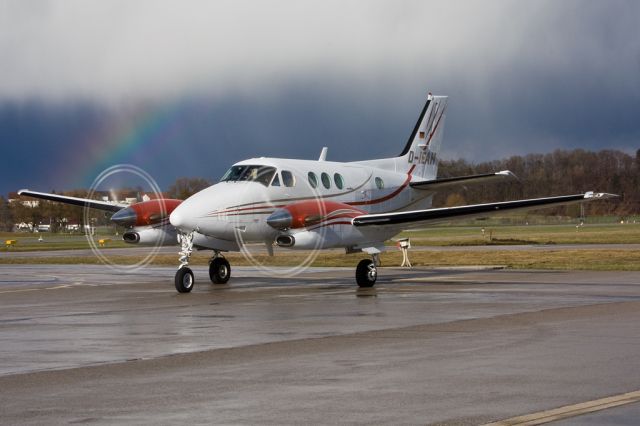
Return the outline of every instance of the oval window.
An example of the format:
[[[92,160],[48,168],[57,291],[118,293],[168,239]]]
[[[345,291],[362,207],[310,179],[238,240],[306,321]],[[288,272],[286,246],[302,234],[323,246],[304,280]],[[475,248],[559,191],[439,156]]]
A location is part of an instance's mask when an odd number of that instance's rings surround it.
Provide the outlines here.
[[[331,185],[331,181],[329,176],[328,174],[323,172],[322,174],[321,172],[321,179],[323,186],[327,189],[329,189]]]
[[[309,172],[308,175],[308,179],[309,183],[312,188],[316,188],[318,184],[318,182],[316,174],[312,172]]]
[[[375,180],[376,187],[379,189],[383,189],[384,188],[384,184],[383,180],[379,177],[376,177]]]
[[[335,173],[334,176],[334,180],[335,184],[338,189],[343,189],[344,185],[344,181],[342,175],[338,174],[340,173]]]

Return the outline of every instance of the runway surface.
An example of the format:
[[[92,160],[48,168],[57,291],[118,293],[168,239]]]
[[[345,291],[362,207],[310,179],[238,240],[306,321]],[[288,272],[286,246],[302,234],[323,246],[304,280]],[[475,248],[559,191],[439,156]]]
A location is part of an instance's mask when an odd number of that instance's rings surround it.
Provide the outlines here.
[[[234,268],[230,285],[216,286],[208,284],[206,267],[194,267],[197,283],[194,292],[179,296],[172,287],[174,268],[148,268],[140,273],[119,273],[98,265],[1,265],[0,270],[0,416],[5,424],[115,423],[138,424],[210,423],[242,424],[481,424],[640,390],[640,274],[621,272],[555,272],[492,270],[447,270],[382,268],[375,289],[356,289],[351,268],[314,268],[294,278],[267,278],[252,268]],[[635,424],[640,406],[630,404],[562,420],[557,424],[608,424]]]

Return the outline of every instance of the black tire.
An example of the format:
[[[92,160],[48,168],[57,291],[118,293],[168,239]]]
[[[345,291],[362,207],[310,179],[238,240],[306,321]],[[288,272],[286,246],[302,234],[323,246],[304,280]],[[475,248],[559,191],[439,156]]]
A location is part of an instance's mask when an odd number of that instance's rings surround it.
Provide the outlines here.
[[[376,281],[377,277],[377,269],[373,261],[369,259],[363,259],[358,263],[356,270],[356,281],[359,287],[364,288],[368,288],[373,287]]]
[[[193,288],[195,282],[193,273],[191,269],[187,267],[182,267],[176,272],[175,277],[175,284],[176,290],[180,293],[186,293],[190,292]]]
[[[227,283],[230,278],[231,274],[231,268],[229,262],[225,258],[217,257],[212,260],[209,267],[209,274],[211,281],[215,284],[223,284]]]

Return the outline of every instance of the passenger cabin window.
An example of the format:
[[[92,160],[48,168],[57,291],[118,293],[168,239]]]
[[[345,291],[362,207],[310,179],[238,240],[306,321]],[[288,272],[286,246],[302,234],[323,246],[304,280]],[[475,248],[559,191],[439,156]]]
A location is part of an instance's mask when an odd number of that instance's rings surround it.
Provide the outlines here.
[[[323,172],[322,174],[321,172],[321,179],[323,186],[327,189],[329,189],[331,185],[331,181],[329,176],[328,174]]]
[[[383,180],[379,177],[376,177],[375,180],[376,187],[379,189],[383,189],[384,188],[384,184]]]
[[[335,173],[334,176],[334,182],[337,188],[341,190],[344,186],[344,181],[342,175],[338,173]]]
[[[318,180],[316,174],[312,172],[309,172],[308,175],[308,179],[309,183],[312,188],[316,188],[318,184]]]
[[[275,172],[275,168],[266,166],[254,165],[240,165],[236,166],[233,166],[225,173],[220,182],[235,182],[242,181],[257,182],[263,184],[264,186],[268,186]]]
[[[271,186],[280,186],[280,182],[278,173],[275,173],[274,177],[271,183]]]
[[[282,178],[282,180],[285,187],[291,187],[295,186],[295,178],[291,172],[289,171],[284,170],[281,172]]]

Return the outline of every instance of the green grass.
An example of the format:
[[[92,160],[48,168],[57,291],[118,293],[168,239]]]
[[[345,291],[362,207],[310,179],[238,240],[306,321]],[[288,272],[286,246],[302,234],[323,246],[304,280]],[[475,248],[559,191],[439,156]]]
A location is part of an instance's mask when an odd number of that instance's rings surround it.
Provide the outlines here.
[[[0,253],[9,251],[13,252],[61,250],[86,249],[91,248],[84,235],[72,234],[60,234],[42,233],[38,234],[28,233],[0,233]],[[97,246],[99,239],[106,238],[112,239],[105,246],[105,248],[131,247],[132,246],[122,241],[121,236],[110,235],[105,237],[101,235],[94,238]],[[18,242],[9,248],[5,245],[5,240],[15,240]],[[44,241],[37,241],[41,235]]]
[[[463,246],[486,245],[541,244],[619,244],[640,243],[640,224],[587,224],[578,228],[573,224],[547,225],[534,225],[456,226],[439,226],[417,231],[404,232],[395,238],[410,237],[414,246]],[[0,233],[1,242],[0,251],[25,251],[86,249],[90,247],[83,235],[55,234],[43,233],[39,234],[21,233]],[[120,236],[99,236],[98,238],[112,238],[105,248],[131,247],[122,241]],[[14,239],[19,242],[8,250],[4,244],[5,239]],[[40,235],[44,238],[44,242],[37,242]],[[394,241],[389,241],[387,245],[394,245]]]
[[[482,251],[461,249],[453,251],[414,251],[409,254],[413,266],[435,267],[442,266],[499,265],[514,269],[588,270],[603,271],[640,271],[640,250],[621,249],[593,250],[586,249],[576,250],[554,250]],[[100,260],[92,256],[74,257],[0,258],[0,264],[100,264]],[[360,259],[365,258],[365,254],[354,254],[346,255],[341,252],[332,251],[320,253],[311,266],[346,267],[354,267]],[[308,253],[302,252],[276,254],[273,258],[263,255],[254,256],[257,262],[265,266],[294,266],[302,263]],[[383,266],[399,266],[401,262],[400,252],[392,251],[383,254],[381,258]],[[177,266],[177,255],[159,255],[153,260],[152,265]],[[126,265],[135,264],[142,259],[138,256],[106,256],[115,264]],[[227,259],[235,266],[254,264],[238,253],[226,255]],[[206,265],[209,257],[209,253],[195,253],[192,259],[191,265]]]
[[[410,237],[413,245],[438,246],[502,245],[521,244],[621,244],[640,243],[640,223],[636,224],[589,224],[578,227],[572,224],[568,225],[542,225],[502,226],[434,227],[426,230],[403,232],[398,238]]]
[[[410,258],[415,266],[503,265],[510,268],[606,270],[627,270],[640,271],[640,250],[614,248],[597,250],[585,248],[578,250],[556,250],[552,248],[510,251],[494,251],[464,250],[466,246],[480,245],[541,244],[622,244],[640,243],[640,224],[589,224],[576,228],[574,224],[547,225],[485,226],[484,238],[481,232],[482,226],[439,226],[419,231],[405,232],[398,237],[410,237],[414,246],[457,246],[460,250],[434,251],[411,251]],[[100,260],[92,256],[47,257],[45,251],[50,250],[75,249],[87,249],[89,245],[83,236],[74,236],[43,233],[44,242],[37,242],[38,234],[2,233],[2,239],[18,239],[18,244],[11,249],[0,248],[0,253],[10,251],[43,251],[42,256],[31,258],[20,258],[0,255],[0,264],[19,264],[48,263],[71,264],[99,264]],[[354,267],[364,254],[344,255],[343,251],[333,250],[320,253],[312,266],[343,266]],[[300,264],[308,254],[303,252],[281,251],[274,257],[256,254],[255,259],[266,266],[288,266]],[[133,264],[142,260],[141,256],[110,256],[108,250],[104,250],[105,256],[116,264]],[[402,259],[398,250],[391,250],[382,256],[383,265],[399,265]],[[177,255],[158,255],[153,264],[177,266]],[[195,265],[206,265],[210,252],[196,252],[192,258]],[[228,258],[234,265],[247,265],[251,264],[239,254],[229,254]],[[113,236],[106,248],[131,246]]]

